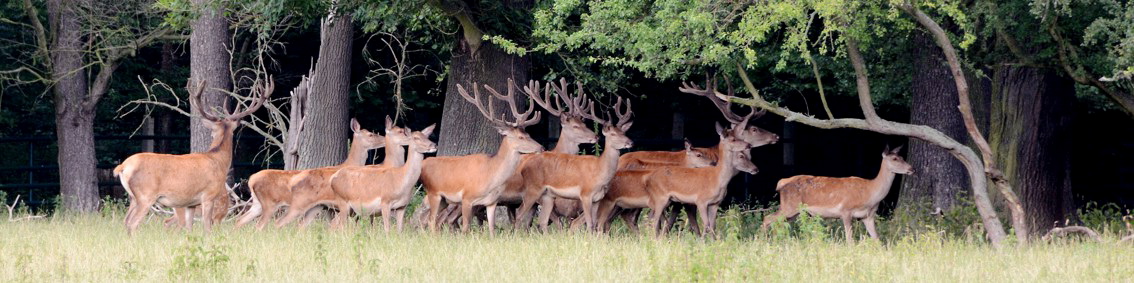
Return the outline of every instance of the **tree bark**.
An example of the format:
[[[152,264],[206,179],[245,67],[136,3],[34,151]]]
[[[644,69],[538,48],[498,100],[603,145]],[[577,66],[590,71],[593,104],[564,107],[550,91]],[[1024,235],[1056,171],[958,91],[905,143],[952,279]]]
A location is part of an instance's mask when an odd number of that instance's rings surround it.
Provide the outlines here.
[[[304,130],[300,132],[297,168],[303,169],[335,165],[346,159],[348,142],[350,71],[353,37],[352,17],[347,13],[340,13],[323,20],[321,24],[321,36],[319,56],[315,69],[311,88],[307,97]]]
[[[190,37],[190,81],[206,80],[209,87],[202,93],[202,109],[216,109],[220,107],[229,99],[225,91],[230,90],[232,85],[229,67],[230,57],[227,48],[230,38],[227,19],[223,16],[224,10],[222,2],[209,0],[192,0],[192,4],[200,10],[200,16],[191,23],[192,31]],[[199,119],[191,118],[190,123],[192,152],[201,152],[207,150],[211,142],[211,131],[203,125]],[[193,109],[193,114],[198,114],[197,109]]]
[[[71,1],[55,0],[48,2],[48,12],[52,28],[56,31],[53,36],[50,54],[51,58],[52,76],[56,82],[53,88],[56,114],[56,133],[58,141],[58,158],[60,182],[60,193],[64,209],[75,212],[92,212],[97,210],[99,202],[93,136],[93,107],[85,107],[88,97],[88,83],[84,66],[81,17],[77,14],[78,4]]]
[[[506,91],[509,77],[519,84],[528,82],[531,65],[529,58],[508,54],[503,50],[491,44],[479,44],[479,36],[467,34],[481,34],[480,30],[469,20],[467,15],[462,14],[466,20],[461,20],[463,33],[453,50],[446,91],[441,124],[439,131],[438,156],[453,156],[477,153],[492,153],[499,147],[500,135],[493,127],[478,111],[475,106],[461,98],[457,91],[457,83],[471,89],[472,84],[487,85],[501,92]],[[506,4],[515,7],[527,4],[522,1],[513,1]],[[523,100],[519,105],[526,105],[526,97],[518,94],[517,99]],[[498,114],[508,110],[504,107],[497,107]]]
[[[1004,174],[1015,186],[1022,202],[1030,229],[1029,234],[1035,236],[1041,235],[1054,227],[1054,223],[1066,220],[1074,207],[1070,200],[1071,190],[1068,173],[1071,148],[1071,119],[1075,93],[1073,81],[1059,75],[1055,71],[1021,66],[999,66],[993,76],[991,142],[997,163],[1003,164]]]
[[[941,51],[928,35],[919,33],[914,36],[914,68],[912,84],[911,113],[910,123],[929,126],[940,131],[952,139],[960,141],[965,139],[966,133],[961,115],[955,107],[957,92],[952,76]],[[957,203],[957,195],[961,192],[968,182],[963,164],[951,156],[947,150],[917,139],[911,139],[907,159],[918,174],[908,176],[903,179],[898,205],[900,211],[910,212],[917,216],[937,211],[947,211]]]

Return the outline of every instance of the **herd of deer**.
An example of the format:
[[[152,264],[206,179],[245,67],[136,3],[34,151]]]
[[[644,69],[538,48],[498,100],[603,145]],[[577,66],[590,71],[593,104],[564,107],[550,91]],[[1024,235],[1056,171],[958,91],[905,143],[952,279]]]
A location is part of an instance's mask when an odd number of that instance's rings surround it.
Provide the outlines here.
[[[538,223],[545,232],[553,214],[575,218],[571,226],[585,225],[588,230],[608,231],[616,213],[635,232],[641,209],[650,208],[650,224],[656,235],[667,232],[681,207],[689,216],[690,231],[713,235],[716,215],[730,179],[740,171],[755,175],[758,170],[748,154],[751,148],[778,142],[779,136],[747,123],[765,113],[755,110],[743,117],[731,111],[726,95],[716,91],[713,83],[707,83],[707,89],[686,83],[679,91],[709,98],[731,123],[728,127],[716,126],[720,142],[711,148],[693,148],[687,140],[683,151],[639,151],[620,154],[634,144],[626,134],[632,124],[630,102],[619,97],[613,107],[615,117],[600,118],[578,83],[573,95],[565,80],[543,84],[533,80],[521,88],[510,80],[505,95],[485,84],[486,98],[474,83],[470,92],[458,84],[458,93],[494,125],[503,138],[496,153],[424,158],[437,149],[430,139],[434,124],[416,132],[395,125],[387,115],[384,136],[361,128],[357,121],[351,120],[353,138],[346,161],[336,166],[302,170],[264,170],[251,175],[248,182],[253,204],[236,222],[238,228],[258,219],[257,228],[261,229],[286,205],[288,211],[275,225],[285,226],[303,216],[302,228],[316,219],[323,206],[337,210],[330,226],[338,228],[348,221],[352,212],[359,216],[381,215],[386,232],[390,231],[390,217],[394,215],[400,232],[418,180],[426,190],[423,207],[428,209],[428,228],[436,233],[439,224],[460,214],[460,231],[468,231],[475,207],[485,208],[488,231],[494,234],[496,206],[506,206],[518,230],[531,225],[534,205],[539,204]],[[124,223],[131,236],[156,202],[174,209],[174,216],[165,222],[189,229],[198,212],[207,231],[225,216],[231,200],[225,185],[232,158],[232,134],[242,118],[256,111],[275,89],[271,78],[253,87],[253,95],[243,103],[249,106],[218,116],[213,109],[200,109],[200,92],[206,88],[203,82],[190,87],[190,106],[213,132],[209,151],[182,155],[141,153],[130,156],[114,169],[131,202]],[[872,238],[877,238],[873,218],[879,202],[888,192],[896,174],[912,174],[912,169],[898,154],[898,149],[885,150],[877,178],[870,180],[854,177],[838,178],[801,175],[780,180],[776,188],[780,196],[780,209],[763,221],[762,230],[774,221],[793,217],[802,210],[828,218],[842,218],[848,241],[852,238],[851,219],[861,219]],[[547,151],[524,131],[526,127],[540,122],[541,112],[535,111],[535,103],[560,120],[562,132],[554,149]],[[602,155],[579,155],[579,145],[599,142],[598,136],[585,124],[586,119],[602,124]],[[384,163],[365,166],[368,149],[385,148]],[[506,103],[513,119],[495,118],[495,99]],[[515,93],[519,90],[533,101],[521,112]],[[447,204],[459,204],[460,210],[449,217],[440,214]],[[677,202],[667,220],[662,219],[670,202]]]

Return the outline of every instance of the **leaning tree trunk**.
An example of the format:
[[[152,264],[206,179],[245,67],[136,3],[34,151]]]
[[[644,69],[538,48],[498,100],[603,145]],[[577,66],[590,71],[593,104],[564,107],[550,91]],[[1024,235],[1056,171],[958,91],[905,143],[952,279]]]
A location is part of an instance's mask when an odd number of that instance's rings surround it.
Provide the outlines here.
[[[352,18],[349,14],[343,13],[324,19],[321,25],[321,42],[318,60],[315,67],[312,87],[306,100],[306,113],[303,131],[299,135],[299,156],[297,168],[302,169],[334,165],[342,162],[346,157],[348,143],[350,70],[353,33]]]
[[[227,50],[226,46],[230,38],[227,19],[223,16],[224,10],[222,1],[202,0],[192,0],[193,5],[200,10],[200,16],[192,22],[190,40],[190,81],[203,80],[207,82],[207,88],[202,95],[202,107],[206,109],[215,109],[222,106],[224,101],[228,99],[226,91],[231,89],[231,78],[229,70],[230,55]],[[199,152],[207,150],[211,142],[211,131],[203,125],[199,119],[190,118],[191,140],[191,152]]]
[[[97,210],[99,199],[97,181],[93,133],[94,107],[87,107],[88,87],[82,52],[83,48],[81,17],[76,13],[77,5],[68,1],[55,0],[48,3],[49,18],[56,20],[51,25],[56,30],[51,48],[52,76],[56,82],[53,88],[55,97],[56,121],[56,133],[58,140],[58,157],[60,184],[60,192],[64,209],[76,212],[92,212]]]
[[[997,162],[1003,165],[1005,175],[1016,187],[1029,222],[1031,235],[1038,235],[1052,229],[1054,222],[1061,222],[1069,218],[1074,206],[1070,199],[1071,189],[1068,176],[1071,147],[1071,127],[1072,105],[1075,99],[1074,83],[1052,71],[1028,67],[1002,66],[995,69],[991,105],[991,132],[990,139]]]
[[[481,88],[482,96],[488,96],[483,86],[487,85],[503,93],[507,88],[508,79],[512,78],[518,85],[528,82],[531,65],[529,58],[508,54],[503,50],[491,44],[481,44],[479,31],[467,16],[457,16],[465,18],[459,20],[462,24],[463,33],[453,51],[452,64],[449,71],[438,144],[438,156],[448,156],[495,152],[501,139],[500,135],[477,110],[475,106],[463,99],[457,91],[457,85],[461,84],[471,92],[471,85],[476,84]],[[520,1],[511,1],[509,5],[528,5]],[[505,107],[496,107],[497,112],[508,111]],[[523,102],[527,102],[523,95],[517,95]]]
[[[913,74],[910,123],[929,126],[940,131],[954,140],[963,141],[967,136],[961,114],[956,110],[957,93],[956,86],[940,49],[932,40],[929,35],[919,33],[914,36],[914,70]],[[899,211],[910,212],[915,217],[936,211],[947,211],[957,203],[957,195],[969,185],[964,165],[950,154],[947,150],[918,139],[911,139],[907,159],[917,174],[905,177],[902,183],[899,200]]]

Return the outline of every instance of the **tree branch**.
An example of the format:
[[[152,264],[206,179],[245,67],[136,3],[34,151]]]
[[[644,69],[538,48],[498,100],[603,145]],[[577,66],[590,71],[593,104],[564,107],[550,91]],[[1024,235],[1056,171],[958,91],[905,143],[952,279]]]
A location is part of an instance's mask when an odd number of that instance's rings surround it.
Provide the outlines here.
[[[994,183],[1008,202],[1012,214],[1013,226],[1016,230],[1017,237],[1021,244],[1027,243],[1029,230],[1022,204],[1004,175],[997,167],[995,160],[992,155],[992,151],[987,141],[976,125],[975,119],[971,109],[968,84],[956,52],[944,31],[936,22],[910,3],[903,3],[898,6],[914,18],[933,35],[935,42],[942,50],[946,58],[956,85],[959,103],[958,108],[962,115],[966,129],[973,141],[981,152],[984,162],[985,173]]]
[[[865,65],[864,60],[854,39],[847,37],[845,40],[847,51],[856,75],[856,84],[860,105],[867,123],[874,123],[882,120],[877,114],[872,102],[872,98],[870,92],[869,80]]]
[[[49,42],[47,38],[46,32],[42,23],[39,19],[38,12],[30,0],[24,0],[23,5],[26,12],[35,32],[37,45],[37,52],[35,53],[43,55],[39,57],[45,58],[47,68],[50,69],[51,61],[48,51]]]
[[[1100,90],[1120,105],[1124,112],[1134,117],[1134,95],[1116,91],[1097,79],[1098,76],[1089,72],[1081,65],[1076,47],[1066,41],[1056,27],[1057,17],[1053,17],[1048,27],[1048,31],[1057,45],[1057,52],[1061,67],[1070,77],[1078,83],[1093,86]]]
[[[832,112],[830,109],[826,98],[822,81],[818,68],[813,56],[808,52],[808,61],[811,65],[813,74],[815,78],[823,107],[827,115],[827,119],[834,119]]]
[[[468,11],[469,7],[462,1],[444,1],[447,3],[440,3],[444,0],[430,0],[429,3],[446,13],[455,18],[461,26],[465,40],[469,44],[470,54],[475,54],[481,45],[483,40],[484,33],[476,25]]]

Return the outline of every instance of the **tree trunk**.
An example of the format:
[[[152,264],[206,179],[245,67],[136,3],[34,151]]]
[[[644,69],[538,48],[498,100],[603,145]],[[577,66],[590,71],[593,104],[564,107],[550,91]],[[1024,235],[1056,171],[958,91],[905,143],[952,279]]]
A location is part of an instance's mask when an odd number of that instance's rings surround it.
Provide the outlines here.
[[[352,17],[344,12],[324,21],[321,25],[321,42],[318,60],[315,67],[313,82],[307,98],[304,130],[300,133],[297,168],[302,169],[335,165],[341,163],[346,158],[348,142],[350,73],[353,34]]]
[[[1075,95],[1073,82],[1053,71],[1028,67],[999,66],[994,73],[991,106],[991,141],[997,162],[1003,165],[1005,175],[1016,187],[1025,211],[1032,235],[1038,235],[1051,229],[1055,222],[1061,222],[1068,218],[1074,207],[1070,199],[1071,190],[1068,173],[1071,155],[1071,119]]]
[[[912,84],[911,113],[910,123],[929,126],[940,131],[954,140],[965,140],[967,136],[961,114],[956,110],[957,89],[942,52],[928,35],[919,33],[914,36],[914,68]],[[902,184],[898,205],[900,211],[915,213],[911,216],[920,216],[930,212],[950,210],[957,202],[957,195],[967,187],[968,181],[964,166],[946,150],[918,139],[911,139],[907,159],[917,174],[904,177]]]
[[[202,107],[208,109],[215,109],[221,107],[228,98],[226,91],[231,89],[231,78],[229,70],[229,63],[230,57],[226,47],[230,39],[227,20],[223,15],[223,2],[208,0],[192,0],[193,5],[200,10],[200,16],[192,22],[190,40],[190,81],[203,80],[207,81],[207,88],[202,95]],[[207,150],[211,142],[211,131],[203,125],[199,119],[190,118],[191,138],[191,152],[201,152]]]
[[[490,44],[481,44],[474,54],[463,36],[454,48],[452,62],[449,74],[438,143],[438,156],[454,156],[478,153],[494,153],[497,149],[502,136],[492,127],[478,111],[475,106],[463,99],[457,91],[457,84],[462,84],[469,92],[474,82],[484,92],[483,86],[488,85],[501,92],[507,91],[507,78],[513,78],[518,85],[528,82],[531,66],[529,58],[511,55]],[[507,107],[497,107],[497,113],[506,113]],[[517,95],[518,99],[527,100],[523,95]],[[481,96],[488,96],[486,92]]]
[[[77,4],[69,1],[54,0],[48,3],[49,18],[53,20],[51,24],[56,31],[51,45],[52,77],[57,82],[54,86],[56,117],[56,133],[58,141],[58,158],[60,182],[60,193],[64,208],[69,211],[85,213],[97,210],[99,202],[93,134],[93,107],[85,107],[88,96],[88,83],[84,66],[82,50],[84,50],[81,20],[80,16],[76,14]]]

